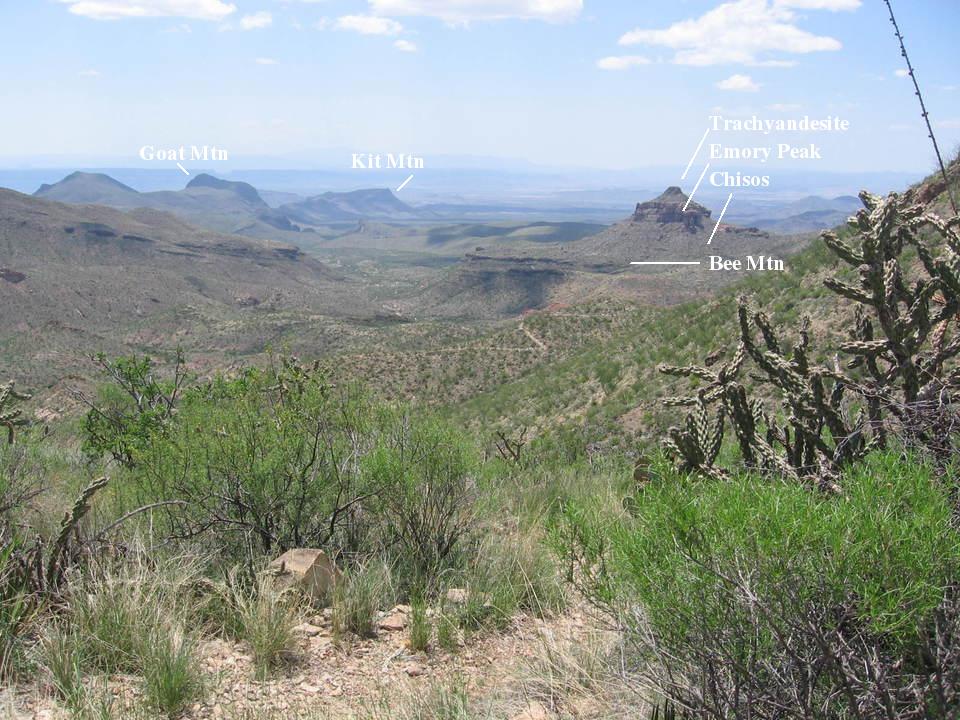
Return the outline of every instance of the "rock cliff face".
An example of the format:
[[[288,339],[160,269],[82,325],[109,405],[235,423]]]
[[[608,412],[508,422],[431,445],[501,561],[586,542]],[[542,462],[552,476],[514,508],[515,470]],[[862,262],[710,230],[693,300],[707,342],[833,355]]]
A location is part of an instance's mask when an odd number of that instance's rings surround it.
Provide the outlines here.
[[[711,215],[711,211],[696,202],[691,202],[684,213],[683,209],[689,199],[679,187],[674,186],[669,188],[656,199],[638,204],[631,220],[636,223],[655,222],[661,224],[680,223],[688,232],[695,232],[705,227]]]

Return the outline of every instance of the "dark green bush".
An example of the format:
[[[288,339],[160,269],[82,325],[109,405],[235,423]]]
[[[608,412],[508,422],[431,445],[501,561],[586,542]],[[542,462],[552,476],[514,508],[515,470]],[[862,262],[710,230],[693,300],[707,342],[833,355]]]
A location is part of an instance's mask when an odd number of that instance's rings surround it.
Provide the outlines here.
[[[383,518],[386,546],[398,570],[413,576],[406,579],[416,586],[423,586],[443,571],[461,564],[464,541],[474,528],[474,485],[480,465],[474,451],[463,436],[438,421],[422,420],[416,422],[405,421],[395,425],[379,444],[363,461],[364,474],[371,486],[385,489],[371,509]]]
[[[108,360],[104,354],[95,355],[94,361],[111,382],[102,385],[94,398],[81,397],[89,408],[82,426],[82,448],[89,458],[97,460],[107,454],[123,466],[131,467],[136,464],[139,455],[156,435],[162,432],[175,412],[181,391],[186,381],[183,355],[178,350],[173,378],[168,380],[157,376],[152,358],[134,356]]]
[[[464,541],[474,527],[474,489],[479,462],[473,447],[460,432],[429,417],[412,417],[403,408],[375,402],[358,388],[330,388],[322,374],[291,359],[279,359],[262,369],[249,369],[234,378],[219,377],[181,391],[174,413],[150,429],[133,416],[130,433],[138,438],[133,462],[125,470],[117,491],[124,509],[155,505],[153,529],[184,540],[204,534],[212,543],[212,549],[252,567],[259,555],[274,556],[293,547],[322,547],[351,562],[375,555],[388,557],[407,587],[425,584],[422,580],[461,563]]]
[[[176,414],[161,432],[152,434],[138,455],[138,464],[130,472],[128,485],[135,488],[133,503],[172,502],[163,507],[172,535],[188,537],[207,531],[213,532],[218,547],[233,554],[275,554],[293,547],[323,547],[336,541],[343,544],[355,535],[360,502],[380,490],[366,485],[359,471],[359,461],[376,437],[372,408],[362,396],[330,391],[322,377],[290,362],[267,370],[249,370],[237,379],[220,378],[184,393]]]

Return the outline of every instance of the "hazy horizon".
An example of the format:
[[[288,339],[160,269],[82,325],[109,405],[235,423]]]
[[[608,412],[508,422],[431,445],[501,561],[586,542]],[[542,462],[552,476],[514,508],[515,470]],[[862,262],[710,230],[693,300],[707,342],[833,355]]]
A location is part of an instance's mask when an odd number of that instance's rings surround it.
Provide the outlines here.
[[[321,2],[258,0],[111,0],[96,3],[60,0],[5,7],[0,39],[14,61],[0,70],[0,99],[9,111],[0,118],[0,166],[74,165],[88,167],[138,166],[138,148],[209,144],[229,149],[233,167],[263,167],[263,158],[277,158],[278,167],[296,167],[338,151],[414,153],[425,158],[427,170],[450,156],[555,169],[619,170],[684,166],[711,115],[772,118],[840,116],[850,121],[850,132],[827,136],[797,135],[796,143],[817,140],[824,152],[816,170],[929,172],[933,154],[882,3],[851,0],[689,0],[683,3],[574,0],[461,0],[455,4],[425,0],[328,0]],[[949,154],[960,144],[960,93],[949,57],[958,57],[953,35],[960,19],[960,5],[942,0],[916,0],[897,7],[942,148]]]

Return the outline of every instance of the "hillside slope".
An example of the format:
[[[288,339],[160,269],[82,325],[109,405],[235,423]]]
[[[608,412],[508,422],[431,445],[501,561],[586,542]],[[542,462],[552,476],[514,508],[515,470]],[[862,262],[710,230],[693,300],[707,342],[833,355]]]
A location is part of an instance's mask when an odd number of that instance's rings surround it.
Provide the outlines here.
[[[562,429],[576,433],[583,443],[624,443],[627,450],[635,450],[638,442],[656,444],[666,426],[677,421],[676,410],[664,407],[661,399],[694,389],[656,371],[659,364],[679,365],[702,364],[707,356],[719,350],[727,356],[734,351],[739,334],[736,316],[737,296],[746,295],[789,335],[797,332],[799,318],[805,315],[812,319],[811,332],[818,362],[831,358],[853,322],[853,308],[823,286],[824,279],[838,274],[852,282],[852,271],[818,239],[806,249],[790,258],[785,273],[757,273],[698,301],[665,308],[634,306],[611,324],[611,333],[552,361],[533,364],[510,381],[477,394],[463,402],[446,406],[449,416],[489,436],[495,427],[509,432],[523,426],[537,432]],[[915,199],[943,217],[952,217],[944,182],[938,172],[912,188]],[[548,312],[524,319],[525,328],[545,338],[564,320]],[[947,170],[954,193],[960,197],[960,157]],[[577,308],[568,308],[557,315],[573,313]]]
[[[24,382],[45,382],[76,371],[77,359],[89,352],[156,346],[167,352],[180,343],[222,354],[260,347],[276,330],[269,328],[270,320],[289,312],[336,317],[375,314],[347,280],[293,246],[197,229],[166,213],[148,209],[125,213],[104,207],[67,205],[0,189],[0,302],[5,310],[0,316],[0,360],[5,366],[0,375],[14,375]]]
[[[634,215],[595,234],[565,242],[528,243],[518,248],[496,246],[467,253],[463,262],[422,289],[418,301],[440,315],[457,318],[515,315],[559,303],[568,305],[610,296],[643,304],[672,305],[705,296],[716,288],[744,277],[742,272],[712,272],[707,261],[710,254],[740,259],[752,253],[783,258],[805,247],[811,236],[775,236],[763,231],[722,223],[718,228],[710,210],[691,200],[679,188],[671,187],[655,199],[637,204]],[[636,261],[702,261],[701,266],[646,266],[641,268],[630,265]],[[409,305],[408,312],[417,313],[416,304]]]
[[[676,411],[663,407],[661,399],[690,389],[656,371],[658,364],[700,364],[718,348],[729,356],[737,341],[736,299],[746,293],[788,331],[794,332],[801,315],[811,316],[813,341],[821,360],[830,357],[852,321],[852,311],[822,285],[830,274],[850,272],[818,239],[787,260],[786,271],[753,274],[692,301],[665,307],[632,300],[554,304],[507,323],[484,335],[450,341],[423,335],[415,347],[334,356],[327,365],[336,379],[377,379],[377,388],[393,397],[417,397],[441,407],[453,421],[471,428],[489,442],[497,429],[509,433],[527,427],[527,437],[552,432],[577,436],[577,448],[614,443],[633,453],[641,442],[655,444],[666,426],[677,421]],[[951,215],[941,179],[935,175],[914,188],[916,198],[944,217]],[[960,190],[960,163],[952,163],[950,171],[955,191]]]

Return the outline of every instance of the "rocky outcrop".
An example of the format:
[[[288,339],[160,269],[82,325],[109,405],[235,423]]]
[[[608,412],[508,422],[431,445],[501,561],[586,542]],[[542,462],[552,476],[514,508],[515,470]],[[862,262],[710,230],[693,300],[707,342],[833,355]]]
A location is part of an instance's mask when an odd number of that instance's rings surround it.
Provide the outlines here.
[[[312,599],[319,601],[327,600],[340,575],[339,570],[322,549],[294,549],[288,551],[270,563],[266,571],[267,575],[273,578],[274,585],[279,589],[296,588]]]
[[[688,232],[695,232],[705,227],[711,215],[711,211],[705,207],[695,202],[691,202],[687,205],[689,198],[680,188],[675,186],[669,188],[656,199],[638,204],[631,220],[636,223],[647,222],[653,222],[661,224],[681,224]]]

